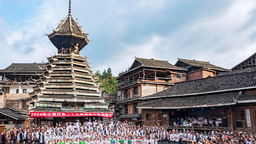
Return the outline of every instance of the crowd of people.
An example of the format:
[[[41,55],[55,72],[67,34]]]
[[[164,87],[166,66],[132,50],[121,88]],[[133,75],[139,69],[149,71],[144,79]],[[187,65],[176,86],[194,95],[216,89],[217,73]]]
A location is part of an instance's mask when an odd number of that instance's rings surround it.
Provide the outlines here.
[[[201,116],[197,116],[199,117],[189,117],[185,119],[181,118],[178,118],[176,122],[175,120],[173,123],[174,126],[213,126],[211,127],[218,126],[222,126],[222,118],[217,116],[215,116],[208,118]]]
[[[88,122],[80,123],[78,119],[76,123],[66,123],[64,127],[59,124],[49,127],[45,126],[39,127],[35,125],[33,126],[29,126],[23,129],[21,128],[5,129],[1,132],[0,143],[5,144],[156,144],[163,140],[168,143],[177,144],[184,144],[188,143],[205,144],[221,143],[226,144],[255,144],[256,133],[243,131],[225,131],[221,130],[215,131],[214,130],[201,132],[185,130],[185,129],[179,131],[177,130],[168,130],[163,126],[156,123],[149,126],[137,126],[124,122],[115,121],[111,120],[109,124],[104,124],[100,121],[93,121],[89,120]]]

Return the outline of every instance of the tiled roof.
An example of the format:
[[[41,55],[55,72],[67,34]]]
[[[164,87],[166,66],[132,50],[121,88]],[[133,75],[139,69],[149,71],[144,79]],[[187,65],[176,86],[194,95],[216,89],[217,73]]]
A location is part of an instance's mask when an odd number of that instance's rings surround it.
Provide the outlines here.
[[[177,109],[186,108],[205,107],[221,106],[226,105],[231,105],[235,104],[235,99],[239,94],[239,92],[231,92],[227,93],[219,93],[211,94],[196,96],[179,97],[171,98],[164,98],[154,102],[151,101],[143,103],[137,107],[147,107],[160,108]]]
[[[18,114],[22,114],[29,115],[29,113],[27,109],[20,109],[17,107],[11,106],[7,104],[7,107],[6,105],[5,109],[9,109],[16,112]]]
[[[42,63],[12,63],[11,65],[6,68],[2,70],[0,70],[0,72],[42,72],[42,68],[44,68],[44,64]]]
[[[175,66],[171,64],[167,61],[161,60],[150,59],[142,58],[135,57],[136,60],[140,62],[142,66],[155,67],[162,68],[173,69],[178,70],[182,70],[186,71],[186,69],[179,67]]]
[[[217,75],[220,76],[225,75],[236,74],[248,72],[255,72],[256,70],[256,68],[246,68],[246,69],[231,71],[225,72],[221,72],[221,73]]]
[[[179,58],[178,61],[180,61],[188,65],[198,67],[204,68],[217,70],[222,71],[229,71],[229,70],[218,66],[214,65],[209,62],[203,61],[194,60],[184,59]]]
[[[47,34],[49,38],[52,42],[58,49],[67,48],[73,47],[73,45],[78,44],[79,50],[82,50],[84,46],[86,46],[89,42],[90,41],[87,37],[88,34],[83,32],[83,29],[78,22],[75,21],[71,14],[68,14],[68,16],[60,22],[58,26],[52,33],[48,34]]]
[[[198,93],[207,93],[216,91],[220,91],[232,89],[244,88],[251,87],[255,87],[256,85],[256,72],[254,71],[250,71],[252,72],[247,72],[234,74],[218,76],[214,77],[201,79],[189,81],[179,82],[181,83],[176,83],[171,87],[165,90],[146,97],[144,98],[157,97],[169,97],[183,95],[198,95]]]
[[[57,32],[65,34],[66,33],[73,33],[73,34],[85,36],[89,34],[85,34],[82,29],[83,28],[79,25],[80,24],[76,22],[71,15],[68,15],[65,19],[61,20],[61,21],[58,26],[54,31]]]
[[[29,117],[26,117],[16,113],[17,112],[14,112],[8,109],[3,108],[1,109],[0,110],[0,114],[7,116],[16,120],[25,120]]]
[[[138,108],[156,108],[156,109],[160,108],[177,109],[187,108],[206,107],[212,107],[228,105],[233,105],[237,103],[235,102],[242,103],[246,103],[254,101],[256,101],[256,94],[246,94],[248,93],[242,94],[241,92],[237,91],[235,92],[218,93],[195,96],[178,97],[168,98],[159,99],[158,101],[151,101],[145,102],[138,106]]]
[[[252,101],[250,102],[255,101],[256,101],[256,94],[242,94],[242,95],[238,97],[238,101],[241,103],[245,102],[246,101]]]

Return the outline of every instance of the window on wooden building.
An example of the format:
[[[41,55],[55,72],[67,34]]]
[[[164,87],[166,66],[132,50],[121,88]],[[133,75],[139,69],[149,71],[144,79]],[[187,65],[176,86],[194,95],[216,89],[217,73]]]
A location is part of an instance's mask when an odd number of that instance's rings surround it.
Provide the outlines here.
[[[245,120],[245,115],[244,111],[240,111],[241,120]]]
[[[146,114],[146,120],[151,120],[151,114]]]
[[[23,89],[23,93],[27,93],[27,89]]]
[[[16,89],[16,93],[18,94],[19,93],[19,89]]]
[[[245,115],[244,111],[239,111],[241,112],[237,112],[236,115],[236,120],[245,120]]]
[[[124,114],[128,114],[128,105],[124,105]]]
[[[136,103],[134,103],[133,106],[133,113],[136,114],[138,113],[138,107],[137,109],[138,104]]]
[[[135,87],[133,89],[133,95],[136,96],[138,95],[138,89],[139,88]]]
[[[124,90],[124,98],[128,98],[128,90],[126,90],[128,89]]]
[[[162,120],[162,114],[158,114],[158,120]]]

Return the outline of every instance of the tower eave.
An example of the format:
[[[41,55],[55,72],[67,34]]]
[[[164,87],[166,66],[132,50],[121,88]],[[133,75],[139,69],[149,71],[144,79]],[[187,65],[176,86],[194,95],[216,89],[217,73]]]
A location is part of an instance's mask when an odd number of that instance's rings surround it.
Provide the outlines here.
[[[79,51],[80,51],[88,44],[90,40],[85,36],[83,36],[77,35],[72,33],[66,34],[56,32],[52,32],[54,33],[48,35],[48,36],[50,40],[56,48],[60,50],[60,49],[65,48],[72,48],[75,46],[73,45],[79,44]]]

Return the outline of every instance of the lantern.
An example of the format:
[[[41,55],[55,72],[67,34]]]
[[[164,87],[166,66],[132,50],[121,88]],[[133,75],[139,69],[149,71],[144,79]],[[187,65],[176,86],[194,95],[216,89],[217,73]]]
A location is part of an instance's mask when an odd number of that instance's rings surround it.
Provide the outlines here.
[[[223,116],[225,114],[225,110],[222,108],[220,111]]]

